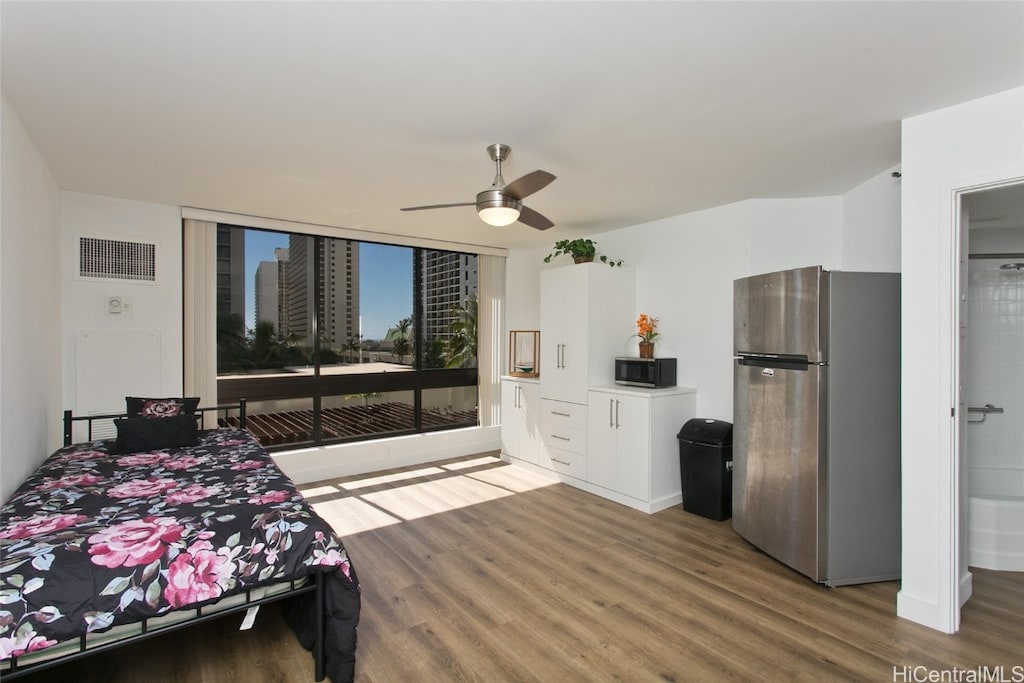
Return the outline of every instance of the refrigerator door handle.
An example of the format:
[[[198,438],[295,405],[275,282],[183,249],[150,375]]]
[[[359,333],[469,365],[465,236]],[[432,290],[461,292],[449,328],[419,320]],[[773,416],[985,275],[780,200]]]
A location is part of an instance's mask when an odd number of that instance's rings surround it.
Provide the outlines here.
[[[744,366],[791,370],[805,371],[811,366],[824,365],[827,363],[809,363],[807,358],[774,356],[775,357],[761,356],[740,356],[737,360],[737,365]]]

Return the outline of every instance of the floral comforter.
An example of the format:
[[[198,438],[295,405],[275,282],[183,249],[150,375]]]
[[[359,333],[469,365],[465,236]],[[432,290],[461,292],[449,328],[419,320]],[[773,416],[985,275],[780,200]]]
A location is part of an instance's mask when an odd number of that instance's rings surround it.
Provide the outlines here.
[[[334,683],[352,679],[359,602],[358,581],[344,546],[250,433],[225,429],[201,431],[199,446],[123,455],[109,453],[110,442],[95,441],[59,449],[18,489],[0,511],[0,659],[43,649],[86,633],[218,599],[246,589],[321,572],[327,574],[327,670]],[[291,623],[302,640],[314,616],[315,603],[307,600],[287,611]]]

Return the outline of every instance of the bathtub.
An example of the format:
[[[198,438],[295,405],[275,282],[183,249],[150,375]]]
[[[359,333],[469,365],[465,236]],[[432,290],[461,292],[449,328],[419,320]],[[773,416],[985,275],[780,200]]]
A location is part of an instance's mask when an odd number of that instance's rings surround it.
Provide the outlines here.
[[[968,565],[975,567],[997,570],[1024,571],[1024,496],[1012,494],[1020,489],[1013,482],[1019,478],[1024,479],[1024,470],[973,471],[969,484],[968,515]]]

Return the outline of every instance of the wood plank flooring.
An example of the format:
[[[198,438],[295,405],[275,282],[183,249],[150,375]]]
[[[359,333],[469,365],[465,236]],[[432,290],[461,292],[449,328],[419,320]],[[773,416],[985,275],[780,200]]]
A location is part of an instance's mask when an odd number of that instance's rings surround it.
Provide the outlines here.
[[[894,667],[925,667],[918,672],[1002,666],[1006,680],[1024,680],[1024,573],[974,570],[974,596],[963,609],[961,633],[948,636],[894,616],[898,581],[830,589],[817,585],[756,550],[733,532],[730,524],[687,514],[680,506],[650,516],[561,484],[554,485],[489,455],[303,486],[304,493],[343,536],[361,579],[363,600],[356,671],[360,683],[427,681],[895,681]],[[313,681],[312,662],[273,608],[264,608],[253,632],[237,632],[238,619],[230,617],[29,677],[25,681],[128,682]]]

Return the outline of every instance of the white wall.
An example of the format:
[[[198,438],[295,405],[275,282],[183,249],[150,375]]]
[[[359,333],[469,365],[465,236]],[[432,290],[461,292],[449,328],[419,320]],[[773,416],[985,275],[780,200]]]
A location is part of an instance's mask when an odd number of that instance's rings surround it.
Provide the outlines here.
[[[820,264],[834,270],[844,266],[844,207],[855,206],[858,215],[896,213],[886,194],[869,181],[851,197],[751,200],[595,235],[599,251],[637,269],[637,311],[661,318],[658,355],[678,358],[678,384],[696,387],[698,415],[732,421],[732,286],[733,279],[776,270]],[[506,325],[511,329],[539,329],[539,273],[542,268],[571,267],[571,259],[563,256],[546,265],[541,261],[550,249],[511,252],[508,262],[506,297]],[[892,270],[898,221],[891,216],[878,222],[890,232],[879,230],[860,236],[863,243],[873,242],[874,259],[859,257],[856,264],[866,270]],[[633,341],[623,352],[636,354]],[[622,329],[624,342],[634,330]]]
[[[959,626],[959,587],[965,568],[958,565],[955,550],[958,543],[959,462],[955,462],[953,444],[956,432],[951,410],[956,403],[954,291],[954,264],[957,257],[953,208],[955,191],[1024,175],[1024,87],[905,120],[902,129],[902,189],[901,267],[903,275],[902,408],[903,509],[902,584],[898,597],[898,615],[950,633]]]
[[[123,397],[127,395],[181,396],[183,384],[182,353],[182,229],[180,207],[138,202],[66,191],[61,194],[61,212],[63,256],[60,269],[63,292],[62,366],[62,403],[78,413],[118,411],[124,408]],[[155,282],[105,280],[79,277],[79,237],[89,237],[155,244]],[[133,310],[131,315],[107,313],[107,300],[111,295],[131,298]],[[79,360],[79,337],[83,331],[102,341]],[[153,338],[158,345],[155,365],[144,362]],[[96,375],[86,386],[79,386],[78,377]]]
[[[4,94],[0,116],[2,159],[0,166],[0,329],[0,498],[6,500],[20,482],[30,474],[59,443],[60,347],[60,255],[59,190],[55,180]]]
[[[859,271],[898,272],[900,268],[899,252],[901,181],[891,176],[900,167],[893,167],[863,183],[844,195],[842,199],[843,222],[842,243],[842,269],[848,271]]]

